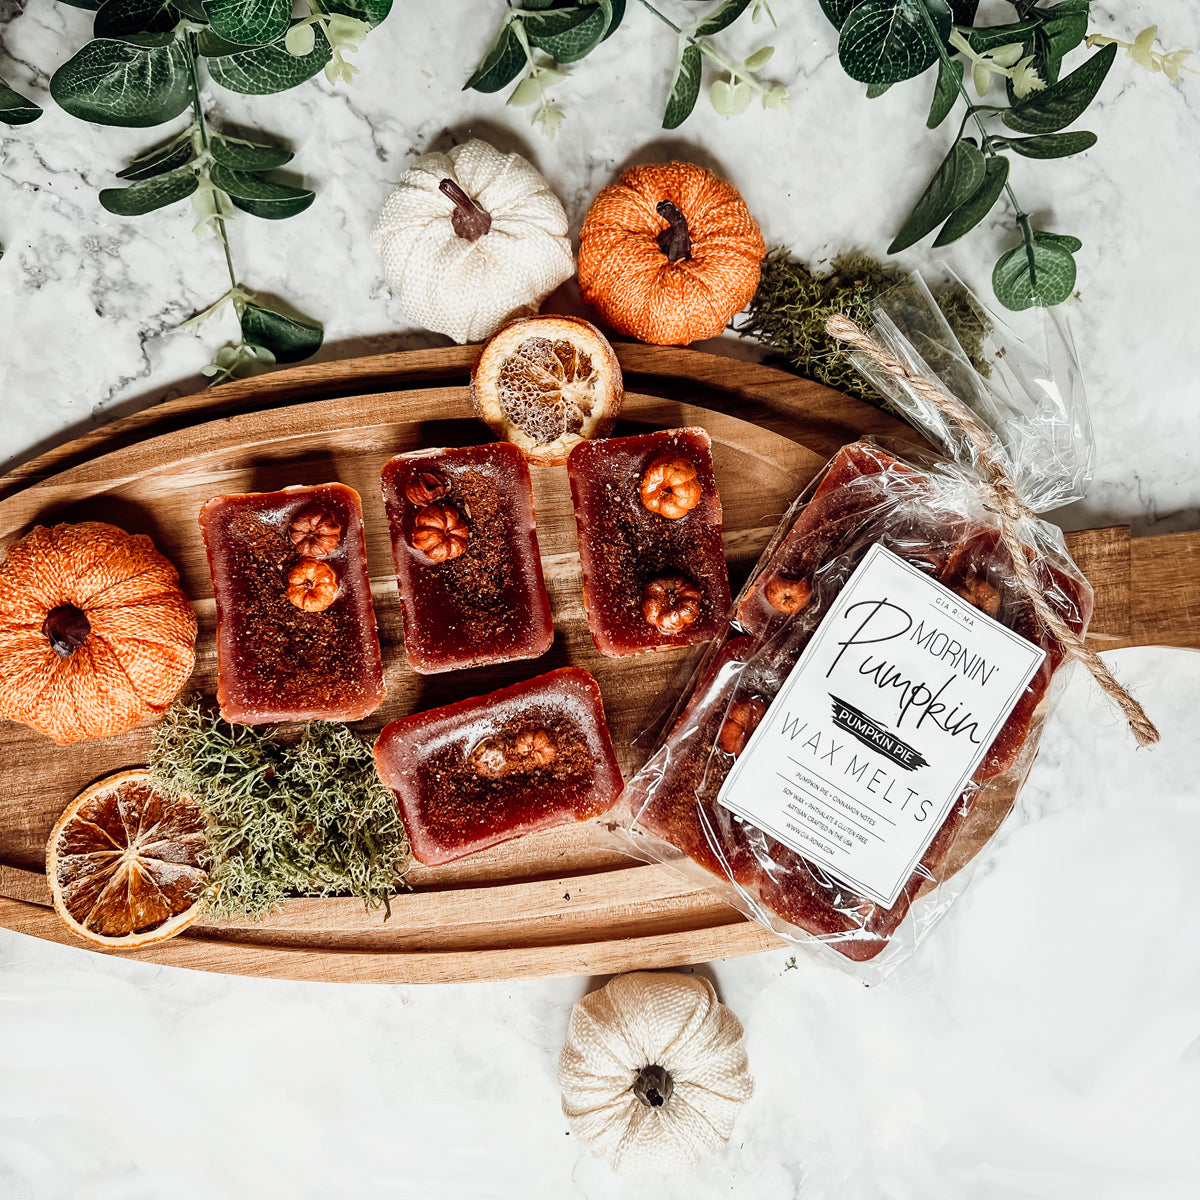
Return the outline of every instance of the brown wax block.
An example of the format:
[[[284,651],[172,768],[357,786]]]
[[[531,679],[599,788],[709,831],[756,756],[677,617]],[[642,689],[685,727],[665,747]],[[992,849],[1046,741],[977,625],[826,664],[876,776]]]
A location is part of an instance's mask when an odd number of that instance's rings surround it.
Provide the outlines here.
[[[290,487],[276,492],[218,496],[205,503],[198,517],[207,551],[217,611],[218,703],[226,720],[248,724],[307,719],[357,720],[376,710],[385,695],[381,655],[374,617],[359,495],[346,485],[332,483],[314,486]],[[315,604],[332,595],[331,602],[316,611],[297,606],[288,594],[303,600],[303,586],[290,583],[294,571],[303,572],[308,565],[328,590]]]
[[[722,508],[713,473],[710,436],[702,429],[674,429],[630,437],[580,443],[571,454],[568,465],[579,538],[585,608],[593,641],[602,654],[617,657],[707,642],[725,631],[731,606],[728,576],[721,536]],[[658,472],[681,464],[685,483],[672,489],[670,476],[663,480],[672,496],[655,486]]]
[[[427,865],[445,863],[536,830],[594,818],[612,807],[622,790],[621,774],[613,753],[598,686],[590,674],[578,668],[564,668],[486,695],[462,701],[388,723],[376,741],[375,756],[379,776],[395,793],[415,859]]]
[[[508,442],[464,448],[425,450],[394,456],[382,471],[383,497],[389,520],[404,623],[406,655],[415,672],[430,674],[540,656],[552,646],[554,630],[537,541],[531,483],[528,468],[519,450]]]

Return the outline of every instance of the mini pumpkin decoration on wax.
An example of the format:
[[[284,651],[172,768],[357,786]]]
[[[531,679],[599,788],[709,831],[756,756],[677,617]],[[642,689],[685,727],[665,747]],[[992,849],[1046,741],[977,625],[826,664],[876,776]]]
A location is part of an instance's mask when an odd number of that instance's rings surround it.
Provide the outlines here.
[[[0,718],[24,722],[61,745],[126,731],[145,717],[165,711],[193,671],[197,622],[172,565],[156,550],[150,539],[98,521],[36,528],[10,547],[0,570],[0,675],[6,684],[0,691]]]
[[[618,331],[652,344],[682,345],[721,334],[728,321],[755,296],[765,245],[758,226],[736,188],[695,164],[673,162],[635,167],[625,172],[617,185],[603,189],[589,208],[580,235],[578,273],[583,297]]]
[[[574,1005],[558,1068],[563,1110],[575,1135],[617,1172],[683,1173],[727,1142],[741,1106],[753,1093],[740,1021],[718,1000],[711,984],[701,977],[665,972],[635,972],[618,976]]]
[[[427,329],[446,334],[459,343],[485,340],[511,319],[536,313],[545,297],[573,274],[574,264],[565,210],[544,179],[528,161],[516,153],[506,154],[476,138],[443,153],[427,153],[416,160],[388,198],[371,233],[371,244],[382,257],[388,280],[409,319]]]

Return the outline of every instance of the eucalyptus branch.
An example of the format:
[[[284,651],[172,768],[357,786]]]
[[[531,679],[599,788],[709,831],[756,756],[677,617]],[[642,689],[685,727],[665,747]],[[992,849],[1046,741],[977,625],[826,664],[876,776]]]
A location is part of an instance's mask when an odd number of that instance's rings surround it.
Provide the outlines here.
[[[200,94],[195,33],[188,31],[185,35],[189,52],[189,79],[192,99],[193,127],[197,133],[202,155],[203,166],[199,167],[197,173],[203,173],[204,180],[211,188],[212,184],[206,165],[211,161],[209,132]],[[232,256],[224,215],[218,207],[213,220],[223,251],[232,290],[239,287]]]
[[[769,89],[750,72],[745,72],[743,65],[729,62],[714,48],[708,39],[695,37],[691,32],[680,27],[647,0],[637,0],[641,5],[670,28],[685,42],[699,49],[700,53],[737,80],[745,82],[753,89],[761,94],[765,94]]]
[[[551,137],[563,113],[545,98],[545,89],[565,77],[559,66],[581,60],[616,31],[625,14],[626,0],[580,0],[576,3],[546,0],[535,8],[509,7],[501,22],[495,40],[464,86],[483,92],[497,92],[521,77],[506,103],[518,105],[540,103],[532,118]],[[786,88],[765,83],[757,73],[774,51],[767,45],[742,62],[732,61],[711,44],[708,35],[721,32],[750,10],[755,21],[764,13],[774,24],[774,16],[765,0],[728,0],[715,6],[696,24],[684,29],[647,0],[638,2],[676,34],[678,51],[663,121],[664,128],[676,128],[693,111],[700,89],[705,58],[729,76],[712,84],[710,95],[715,109],[723,115],[734,115],[746,109],[754,92],[759,95],[765,108],[782,108],[787,102]],[[549,55],[550,65],[537,61],[535,50]]]
[[[996,156],[997,152],[980,114],[980,109],[973,104],[966,90],[964,79],[953,69],[951,56],[935,25],[925,0],[917,0],[927,31],[936,44],[939,58],[943,70],[948,71],[956,81],[956,89],[966,105],[966,119],[972,120],[979,130],[983,152],[989,156]],[[1003,188],[1014,210],[1014,218],[1023,236],[1031,283],[1036,291],[1037,271],[1032,228],[1027,213],[1019,201],[1011,185],[1006,178]],[[962,127],[958,138],[962,139]]]
[[[95,124],[129,127],[160,126],[191,110],[189,127],[142,153],[117,174],[123,186],[102,189],[98,201],[109,212],[120,217],[139,217],[190,199],[200,218],[195,229],[209,228],[219,240],[231,286],[223,297],[184,325],[197,323],[230,303],[237,314],[242,339],[221,349],[205,371],[217,379],[278,362],[298,361],[316,352],[324,339],[320,326],[254,296],[238,282],[227,221],[236,209],[258,219],[283,220],[306,210],[316,197],[313,191],[277,177],[275,171],[292,159],[292,152],[272,138],[236,138],[214,127],[202,101],[201,64],[214,85],[250,96],[285,91],[304,83],[324,68],[331,81],[348,80],[355,70],[340,52],[357,46],[370,28],[386,18],[393,0],[338,0],[336,11],[327,11],[321,0],[310,0],[308,18],[293,18],[290,6],[274,0],[239,0],[235,3],[202,4],[197,0],[172,0],[171,5],[140,0],[106,0],[97,7],[93,38],[53,74],[50,93],[66,113]]]
[[[937,231],[934,247],[948,245],[980,224],[1003,195],[1011,205],[1022,244],[1002,255],[993,269],[993,288],[1002,305],[1015,308],[1061,303],[1074,292],[1077,271],[1074,256],[1083,244],[1073,237],[1036,229],[1009,180],[1010,153],[1033,159],[1061,158],[1089,150],[1098,138],[1088,131],[1062,132],[1084,112],[1102,85],[1117,49],[1107,46],[1068,74],[1060,75],[1063,57],[1086,41],[1088,16],[1087,0],[1065,0],[1046,8],[1025,0],[1008,0],[1019,19],[1001,24],[955,26],[950,5],[923,0],[846,0],[821,6],[839,32],[838,56],[848,75],[868,86],[868,96],[877,96],[894,84],[938,67],[927,126],[936,129],[961,100],[966,106],[954,142],[888,249],[895,254]],[[964,82],[968,62],[981,97],[998,74],[1006,80],[1009,105],[972,103]],[[965,136],[969,125],[978,130],[978,140]]]

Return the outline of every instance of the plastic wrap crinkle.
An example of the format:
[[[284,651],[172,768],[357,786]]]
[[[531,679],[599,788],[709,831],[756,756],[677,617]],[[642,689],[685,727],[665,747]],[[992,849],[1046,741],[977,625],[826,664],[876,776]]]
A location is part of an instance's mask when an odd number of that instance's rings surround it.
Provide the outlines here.
[[[856,365],[943,453],[941,459],[860,441],[843,447],[788,513],[737,601],[734,626],[709,650],[666,737],[624,792],[623,848],[649,860],[667,862],[718,891],[741,909],[798,945],[817,945],[870,980],[880,978],[912,951],[964,884],[970,864],[1010,811],[1034,758],[1041,728],[1069,659],[1055,638],[1042,629],[1000,539],[998,517],[986,506],[972,450],[953,425],[901,383],[856,355]],[[880,544],[1047,654],[890,907],[862,894],[717,802],[721,786],[821,621],[870,547]],[[1061,316],[1041,312],[1041,347],[996,335],[990,351],[996,367],[988,381],[976,374],[919,279],[883,298],[873,334],[916,373],[933,379],[964,402],[995,431],[1008,469],[1027,505],[1040,513],[1082,496],[1094,466],[1091,433],[1078,365]],[[1020,537],[1047,600],[1070,628],[1083,636],[1092,610],[1092,590],[1067,553],[1060,529],[1029,516],[1020,522]]]

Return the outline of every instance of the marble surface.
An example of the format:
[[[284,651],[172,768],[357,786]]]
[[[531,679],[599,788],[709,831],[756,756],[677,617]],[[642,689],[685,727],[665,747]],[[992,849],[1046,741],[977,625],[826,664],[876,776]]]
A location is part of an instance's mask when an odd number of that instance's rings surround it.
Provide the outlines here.
[[[585,979],[423,988],[320,986],[205,976],[109,959],[0,931],[0,1195],[26,1200],[379,1195],[546,1197],[690,1196],[1000,1198],[1192,1197],[1200,1187],[1193,1129],[1200,1107],[1200,908],[1192,879],[1200,838],[1190,715],[1200,703],[1200,659],[1185,651],[1137,650],[1111,656],[1163,728],[1163,746],[1137,753],[1080,675],[1072,682],[1023,799],[1034,820],[1013,830],[915,960],[871,991],[824,967],[782,952],[703,967],[745,1024],[757,1089],[724,1153],[680,1180],[618,1179],[573,1140],[559,1111],[553,1068],[571,1005],[590,986]],[[767,39],[777,46],[770,73],[791,90],[791,110],[721,119],[704,100],[681,130],[665,136],[658,123],[674,36],[633,3],[625,27],[555,90],[567,116],[551,143],[501,100],[459,90],[489,40],[501,6],[478,0],[408,0],[363,46],[353,87],[317,80],[288,96],[243,98],[210,86],[206,95],[222,119],[286,136],[319,200],[303,216],[276,224],[243,217],[233,227],[233,254],[246,287],[282,296],[326,325],[325,359],[443,342],[406,327],[366,239],[377,208],[414,154],[475,133],[530,155],[561,194],[576,231],[591,196],[627,163],[680,155],[710,164],[737,183],[773,244],[818,261],[846,248],[882,252],[950,136],[923,131],[929,81],[901,86],[869,104],[838,67],[830,29],[811,0],[776,0],[779,32],[734,27],[724,41],[742,56]],[[1047,226],[1084,239],[1073,325],[1087,377],[1101,462],[1089,498],[1058,515],[1069,527],[1119,522],[1151,534],[1200,526],[1197,302],[1199,298],[1200,78],[1172,86],[1121,57],[1085,123],[1102,141],[1077,160],[1014,163],[1017,192]],[[233,331],[230,315],[181,331],[180,325],[228,286],[218,243],[193,237],[186,204],[128,222],[104,213],[95,193],[159,131],[93,129],[50,107],[37,124],[0,134],[0,460],[11,465],[86,428],[200,385],[199,369]],[[0,4],[0,75],[43,102],[49,73],[85,39],[90,14],[47,0]],[[1156,20],[1168,46],[1200,46],[1200,11],[1182,5],[1094,3],[1094,28],[1128,38]],[[980,290],[1012,233],[999,215],[946,253],[915,249],[903,261],[928,269],[945,262]],[[746,354],[746,344],[727,337],[716,348]]]

